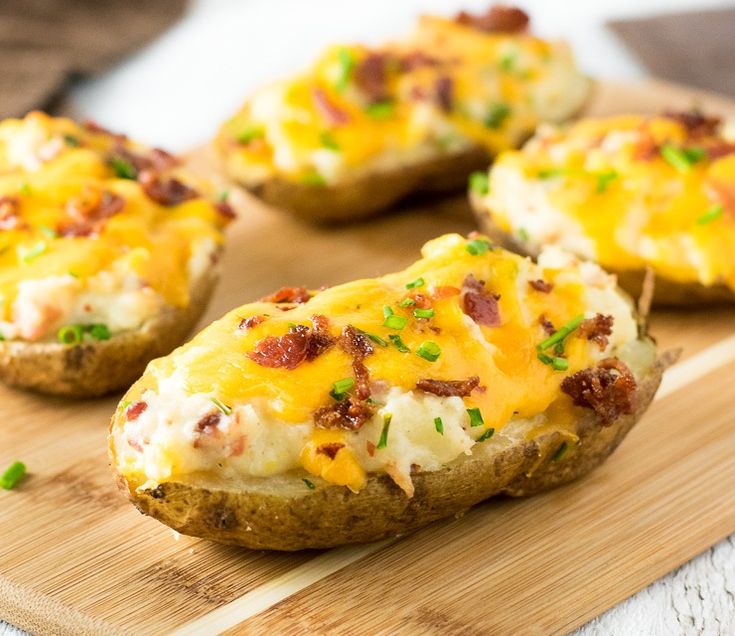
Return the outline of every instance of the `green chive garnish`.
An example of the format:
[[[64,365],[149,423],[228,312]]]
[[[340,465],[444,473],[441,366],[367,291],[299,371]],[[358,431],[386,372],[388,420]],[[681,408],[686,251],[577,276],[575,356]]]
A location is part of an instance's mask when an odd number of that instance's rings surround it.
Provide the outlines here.
[[[39,231],[43,234],[50,239],[54,239],[58,236],[55,230],[47,225],[41,224],[39,227]]]
[[[346,49],[340,49],[338,52],[339,72],[335,84],[335,88],[340,92],[344,91],[349,83],[352,72],[355,65],[355,61],[350,51]]]
[[[340,151],[341,148],[334,137],[331,132],[327,131],[323,131],[320,135],[320,142],[323,147],[336,152]]]
[[[69,271],[68,274],[70,276],[77,279],[79,278],[79,275],[72,271]]]
[[[390,118],[395,113],[395,106],[393,102],[389,101],[374,102],[366,107],[365,112],[371,119],[382,120]]]
[[[211,397],[210,399],[213,404],[224,414],[228,416],[232,414],[232,408],[224,403],[216,397]]]
[[[585,316],[581,315],[578,315],[562,327],[555,333],[537,345],[537,349],[540,353],[562,341],[571,333],[578,328]]]
[[[483,123],[487,128],[496,129],[500,128],[504,122],[511,114],[511,109],[506,104],[498,103],[491,106],[484,118]]]
[[[392,419],[392,414],[388,413],[384,415],[384,423],[378,443],[376,447],[377,449],[381,449],[386,447],[390,424]]]
[[[568,444],[565,440],[556,451],[552,457],[552,462],[556,462],[560,460],[566,452],[568,448]]]
[[[418,308],[413,311],[414,317],[421,319],[425,319],[432,318],[435,313],[434,309],[426,309]]]
[[[61,327],[57,333],[57,338],[59,343],[67,345],[76,345],[82,342],[84,332],[81,325],[66,325],[68,326]]]
[[[499,66],[502,71],[508,72],[512,70],[516,62],[516,57],[517,57],[515,53],[506,53],[500,58]]]
[[[125,400],[120,403],[119,409],[123,411],[127,410],[128,407],[132,404],[132,400]]]
[[[421,277],[420,277],[406,284],[406,289],[412,289],[420,287],[424,285],[425,284],[425,280]]]
[[[479,255],[484,254],[491,250],[492,246],[490,242],[486,239],[472,239],[467,242],[465,247],[467,252],[472,255]]]
[[[569,364],[567,359],[560,357],[553,357],[551,365],[554,370],[561,371],[565,371],[569,368]]]
[[[419,356],[431,362],[436,361],[439,357],[441,353],[441,349],[435,342],[429,341],[424,341],[418,348],[416,352]]]
[[[260,126],[250,126],[242,131],[236,136],[236,140],[241,144],[248,144],[257,139],[263,138],[265,133],[264,128]]]
[[[443,423],[441,417],[437,417],[435,418],[434,419],[434,423],[436,431],[440,434],[443,435],[444,431]]]
[[[93,324],[88,327],[89,334],[97,340],[101,341],[104,340],[108,340],[111,338],[111,334],[107,325],[103,324]]]
[[[353,378],[349,377],[334,382],[332,390],[330,392],[331,397],[338,401],[342,400],[349,391],[354,386],[355,382]]]
[[[26,465],[19,461],[16,461],[10,465],[0,477],[0,488],[7,490],[13,489],[26,473]]]
[[[597,184],[596,189],[597,193],[604,193],[607,189],[609,184],[613,181],[618,178],[618,174],[614,169],[609,171],[600,173],[597,174]]]
[[[409,297],[408,297],[404,299],[399,303],[399,307],[404,308],[412,306],[416,304],[415,300]]]
[[[490,438],[494,435],[495,429],[493,428],[489,428],[479,437],[475,440],[478,443],[485,441]]]
[[[409,353],[410,350],[401,339],[400,335],[394,334],[390,334],[388,337],[398,350],[402,353]]]
[[[382,347],[387,347],[388,343],[382,338],[378,335],[363,331],[364,334],[372,341]]]
[[[306,486],[311,490],[315,490],[317,488],[316,487],[313,482],[306,478],[302,478]]]
[[[489,177],[487,173],[483,171],[477,171],[470,174],[469,181],[469,188],[471,191],[483,196],[489,193]]]
[[[689,148],[680,148],[671,144],[665,144],[660,150],[662,157],[673,167],[681,173],[688,173],[693,165],[704,157],[705,153],[703,149],[695,147]]]
[[[109,158],[109,163],[115,174],[119,178],[124,179],[135,180],[137,177],[137,171],[131,162],[120,157],[114,156]]]
[[[408,322],[408,319],[404,317],[395,315],[392,310],[390,306],[386,305],[383,309],[383,314],[385,319],[383,325],[384,326],[391,329],[400,330],[404,328]]]
[[[723,214],[724,210],[722,204],[714,204],[703,214],[697,218],[696,223],[699,225],[705,225],[710,223],[720,218]]]
[[[539,179],[544,179],[544,180],[564,175],[567,171],[565,169],[558,167],[552,167],[548,168],[539,170],[538,175],[537,175]]]
[[[543,364],[550,365],[553,363],[553,357],[552,357],[541,352],[538,352],[537,355],[538,358]]]
[[[227,202],[227,201],[229,197],[229,190],[224,189],[220,192],[217,197],[218,202],[222,203]]]
[[[525,242],[529,242],[530,236],[528,232],[525,228],[519,228],[518,231],[518,235],[521,240]]]
[[[25,182],[23,183],[22,183],[19,189],[19,192],[24,195],[28,196],[28,195],[32,194],[32,189],[29,183]]]
[[[479,408],[470,408],[466,409],[470,419],[470,426],[475,427],[484,424],[484,421],[481,412]]]
[[[326,181],[324,177],[320,174],[316,172],[305,173],[301,178],[301,182],[308,185],[322,186],[326,186]]]
[[[81,143],[79,138],[75,135],[71,134],[63,134],[63,138],[67,145],[73,147],[79,147]]]
[[[47,246],[45,242],[39,242],[23,254],[22,258],[23,262],[28,263],[32,261],[38,257],[46,252]]]

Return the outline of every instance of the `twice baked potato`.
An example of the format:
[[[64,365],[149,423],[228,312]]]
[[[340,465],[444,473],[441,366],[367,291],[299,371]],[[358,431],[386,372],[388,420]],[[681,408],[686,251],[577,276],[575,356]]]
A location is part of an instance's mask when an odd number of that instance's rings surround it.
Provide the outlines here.
[[[653,270],[657,279],[653,301],[659,305],[698,305],[710,302],[735,302],[735,130],[716,118],[695,111],[666,113],[658,116],[626,115],[582,120],[566,127],[543,126],[522,150],[503,153],[489,170],[489,178],[475,177],[471,198],[482,229],[502,244],[522,253],[534,255],[544,246],[553,245],[569,250],[586,259],[596,260],[607,270],[618,274],[620,284],[635,296],[640,292],[647,267]]]
[[[422,16],[412,36],[376,49],[358,45],[331,47],[308,71],[255,92],[236,115],[224,124],[214,142],[229,176],[264,200],[310,221],[338,221],[363,217],[386,208],[412,192],[460,189],[473,169],[485,168],[490,158],[499,151],[520,145],[541,121],[564,121],[579,109],[588,95],[588,81],[577,69],[565,44],[548,42],[527,33],[528,16],[519,9],[496,6],[483,15],[459,14],[455,19]]]
[[[226,201],[207,200],[201,193],[212,187],[180,172],[176,158],[162,150],[148,148],[92,124],[85,125],[35,112],[23,118],[0,122],[0,380],[8,384],[52,394],[75,396],[94,396],[127,386],[141,374],[150,359],[166,354],[182,342],[203,311],[215,283],[223,228],[234,214]]]
[[[169,356],[151,362],[142,378],[132,386],[112,418],[109,440],[111,462],[122,490],[141,511],[183,533],[252,548],[294,550],[370,541],[406,532],[463,510],[495,494],[528,495],[572,480],[604,461],[647,408],[659,384],[662,369],[653,341],[640,332],[631,302],[599,267],[556,252],[541,256],[539,264],[491,245],[486,238],[446,235],[425,245],[422,259],[402,272],[316,291],[289,287],[266,299],[233,310]]]

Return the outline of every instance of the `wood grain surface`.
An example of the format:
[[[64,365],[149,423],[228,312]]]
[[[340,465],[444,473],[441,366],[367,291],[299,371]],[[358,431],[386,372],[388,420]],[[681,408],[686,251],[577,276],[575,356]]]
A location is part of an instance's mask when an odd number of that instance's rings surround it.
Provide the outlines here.
[[[525,500],[494,500],[478,506],[463,517],[437,523],[410,536],[377,544],[319,552],[280,554],[247,551],[180,536],[137,512],[118,495],[109,472],[105,445],[106,427],[117,397],[77,403],[0,389],[0,467],[21,458],[32,474],[17,490],[0,494],[0,617],[34,633],[90,634],[107,633],[300,633],[307,629],[319,633],[560,633],[577,627],[735,531],[735,472],[731,470],[735,441],[732,413],[732,384],[735,379],[735,308],[700,312],[664,313],[653,316],[652,328],[663,349],[684,347],[683,359],[667,373],[659,397],[644,418],[609,461],[589,477],[548,494]],[[469,232],[474,226],[463,196],[437,201],[416,201],[372,222],[332,229],[307,227],[236,192],[232,193],[242,214],[231,231],[222,282],[202,324],[241,304],[284,284],[322,285],[390,272],[413,261],[423,241],[447,231]],[[662,84],[639,86],[600,85],[590,108],[597,112],[655,110],[667,106],[690,106],[693,99],[735,115],[734,104]],[[193,164],[211,170],[211,159],[206,152],[196,154]]]

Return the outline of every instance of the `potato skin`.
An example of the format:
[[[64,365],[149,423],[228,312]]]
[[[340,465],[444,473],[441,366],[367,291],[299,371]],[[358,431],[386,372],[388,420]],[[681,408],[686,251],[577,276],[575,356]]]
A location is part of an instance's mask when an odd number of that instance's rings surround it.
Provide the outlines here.
[[[279,477],[228,481],[205,475],[192,476],[189,480],[162,483],[154,488],[139,488],[118,474],[118,485],[140,511],[185,534],[250,548],[291,551],[373,541],[414,530],[438,519],[460,513],[497,493],[518,496],[530,495],[568,482],[588,473],[610,455],[646,410],[653,398],[667,362],[663,358],[654,363],[641,379],[635,413],[621,417],[608,427],[601,426],[594,412],[579,407],[576,428],[580,443],[555,459],[564,439],[562,432],[553,431],[530,441],[520,441],[499,449],[480,444],[473,448],[473,454],[456,459],[440,470],[414,474],[415,495],[409,499],[387,475],[371,475],[364,490],[354,493],[343,487],[329,484],[300,470]],[[114,444],[110,436],[112,465],[116,466]],[[305,477],[316,486],[312,491],[304,481]],[[111,426],[123,415],[119,412],[113,418]],[[645,336],[653,352],[656,346]]]
[[[151,359],[167,354],[184,341],[204,311],[218,279],[218,273],[212,268],[193,284],[190,304],[182,309],[169,306],[137,330],[118,334],[106,341],[88,342],[72,346],[51,342],[30,343],[15,341],[0,342],[0,381],[8,385],[52,395],[79,398],[97,397],[127,387],[140,376]]]
[[[692,308],[704,305],[729,304],[735,303],[735,291],[723,283],[707,286],[694,282],[684,283],[668,279],[656,274],[652,303],[657,307],[687,307]],[[470,192],[470,203],[481,231],[499,245],[511,251],[534,258],[538,257],[538,252],[532,249],[501,229],[494,221],[490,212],[484,208],[480,197]],[[619,286],[635,298],[640,297],[643,289],[643,282],[646,274],[645,269],[637,270],[619,270],[609,267],[604,268],[617,276]]]

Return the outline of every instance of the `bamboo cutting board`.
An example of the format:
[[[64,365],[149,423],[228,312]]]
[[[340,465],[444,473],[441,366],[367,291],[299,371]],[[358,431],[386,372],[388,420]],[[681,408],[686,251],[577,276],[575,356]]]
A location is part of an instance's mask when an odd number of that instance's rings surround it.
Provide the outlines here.
[[[461,518],[438,522],[410,536],[364,546],[290,554],[253,552],[180,536],[138,513],[117,493],[108,470],[105,439],[107,423],[118,398],[81,402],[63,401],[0,388],[0,467],[22,458],[31,474],[18,490],[0,493],[0,617],[35,633],[89,634],[208,633],[373,633],[489,634],[565,632],[581,625],[735,531],[735,434],[732,385],[735,380],[735,309],[655,314],[652,329],[663,348],[685,347],[682,360],[668,372],[654,405],[611,459],[587,479],[527,500],[496,499],[478,506]],[[286,284],[323,285],[388,272],[413,262],[423,241],[447,231],[469,232],[474,227],[464,197],[416,203],[401,213],[348,227],[329,229],[308,228],[236,192],[242,214],[230,233],[223,279],[203,324],[236,306]],[[666,85],[650,83],[640,86],[599,85],[589,110],[595,113],[687,107],[695,103],[735,116],[735,103]],[[193,163],[211,170],[208,154],[197,153]]]

